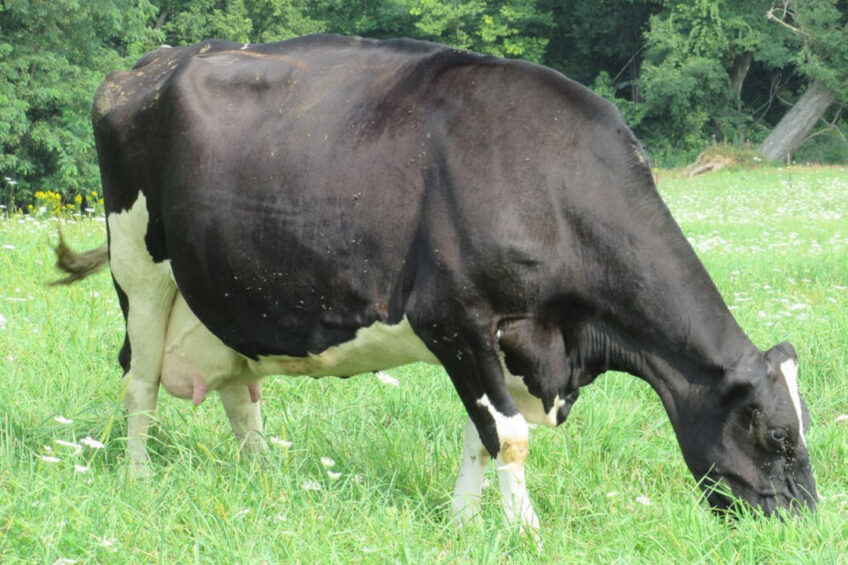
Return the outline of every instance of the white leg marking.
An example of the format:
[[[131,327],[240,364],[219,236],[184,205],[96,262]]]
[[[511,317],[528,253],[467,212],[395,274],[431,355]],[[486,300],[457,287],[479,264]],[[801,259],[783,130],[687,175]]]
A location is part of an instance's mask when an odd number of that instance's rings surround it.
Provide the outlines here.
[[[242,450],[248,455],[252,456],[267,450],[267,446],[264,440],[263,427],[259,400],[254,402],[248,386],[243,384],[232,384],[219,390],[220,397],[234,433]]]
[[[799,428],[799,435],[802,445],[806,446],[804,434],[800,396],[797,381],[798,365],[794,360],[789,359],[780,364],[780,369],[789,392],[792,403],[795,409]]]
[[[523,416],[519,413],[512,416],[506,416],[497,410],[485,394],[481,398],[477,400],[477,405],[487,409],[495,421],[497,431],[502,448],[506,442],[527,442],[529,438],[529,429],[526,421]]]
[[[540,527],[538,518],[533,507],[526,487],[525,474],[525,467],[523,463],[519,465],[515,462],[507,463],[503,460],[503,456],[499,455],[497,459],[497,469],[502,502],[509,523],[519,523],[523,529],[537,532]]]
[[[487,408],[495,421],[500,444],[500,449],[497,459],[500,490],[503,504],[507,519],[511,523],[519,523],[522,529],[535,533],[539,531],[539,522],[530,500],[525,481],[525,464],[529,443],[529,431],[527,423],[521,413],[508,417],[497,411],[485,394],[477,402],[479,406]]]
[[[463,523],[470,521],[479,515],[481,505],[482,487],[486,468],[490,460],[490,456],[480,440],[477,430],[470,418],[468,418],[464,430],[464,451],[451,505],[451,515]]]
[[[128,419],[128,436],[127,445],[132,475],[141,476],[149,474],[149,461],[146,451],[147,433],[156,403],[167,322],[176,288],[171,278],[168,263],[155,264],[147,249],[144,240],[147,231],[148,215],[145,196],[141,193],[130,211],[109,214],[107,220],[110,232],[110,266],[115,280],[128,297],[127,333],[131,348],[131,366],[124,380],[124,403]]]

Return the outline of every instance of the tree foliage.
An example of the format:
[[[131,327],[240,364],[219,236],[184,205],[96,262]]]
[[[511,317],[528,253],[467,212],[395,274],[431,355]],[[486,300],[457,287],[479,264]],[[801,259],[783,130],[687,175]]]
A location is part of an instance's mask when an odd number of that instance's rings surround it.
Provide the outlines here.
[[[110,70],[129,67],[137,56],[161,43],[183,45],[214,37],[254,43],[276,41],[311,33],[330,32],[378,37],[414,37],[499,56],[520,58],[552,66],[613,100],[653,154],[666,162],[691,158],[709,142],[758,143],[814,80],[826,84],[839,101],[825,117],[835,134],[815,138],[818,146],[833,138],[831,158],[848,160],[848,151],[839,136],[846,123],[839,104],[848,101],[848,0],[449,0],[118,0],[4,0],[0,5],[0,186],[25,204],[36,190],[55,190],[68,200],[97,188],[98,179],[89,120],[91,98],[99,82]]]
[[[158,37],[148,20],[155,15],[155,7],[146,0],[54,0],[50,2],[19,0],[6,0],[0,13],[0,147],[0,172],[17,184],[6,182],[6,187],[27,196],[39,188],[56,190],[65,194],[78,194],[93,187],[97,174],[89,117],[92,94],[106,73],[125,64],[153,44]]]

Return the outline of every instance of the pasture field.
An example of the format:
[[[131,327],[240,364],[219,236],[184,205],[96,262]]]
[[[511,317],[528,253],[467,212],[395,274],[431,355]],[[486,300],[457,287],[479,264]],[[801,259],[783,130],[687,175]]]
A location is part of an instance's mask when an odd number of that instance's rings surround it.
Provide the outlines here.
[[[482,523],[459,529],[447,517],[460,458],[464,412],[441,368],[419,365],[389,371],[399,387],[370,375],[349,379],[274,378],[265,380],[262,401],[270,451],[263,466],[240,460],[226,418],[215,395],[199,407],[161,394],[150,445],[154,477],[138,481],[128,480],[117,354],[123,335],[122,320],[109,277],[103,273],[67,289],[47,287],[44,282],[57,278],[49,245],[59,224],[75,249],[97,246],[105,237],[103,220],[61,220],[22,216],[0,220],[0,563],[720,563],[848,563],[848,420],[839,417],[848,413],[848,168],[800,168],[718,172],[692,179],[662,172],[660,189],[741,324],[761,349],[789,339],[801,355],[800,385],[814,422],[807,438],[821,497],[819,512],[782,522],[746,516],[726,524],[709,513],[683,460],[658,398],[646,384],[627,375],[607,374],[583,391],[566,425],[556,429],[538,428],[532,433],[527,482],[543,527],[539,544],[504,525],[493,468],[485,494]]]

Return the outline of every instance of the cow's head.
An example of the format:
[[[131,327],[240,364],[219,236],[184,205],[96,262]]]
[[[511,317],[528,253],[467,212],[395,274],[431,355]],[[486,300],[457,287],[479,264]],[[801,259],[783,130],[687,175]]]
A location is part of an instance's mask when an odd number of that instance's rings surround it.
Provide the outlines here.
[[[697,407],[689,405],[692,412],[680,414],[678,436],[687,464],[700,482],[709,502],[715,510],[721,512],[734,505],[734,498],[743,500],[769,515],[780,509],[795,511],[805,508],[815,510],[817,496],[804,436],[809,424],[806,406],[799,393],[796,380],[798,369],[797,354],[790,343],[782,343],[754,359],[728,370],[721,382],[713,388]],[[734,497],[727,496],[728,490]]]

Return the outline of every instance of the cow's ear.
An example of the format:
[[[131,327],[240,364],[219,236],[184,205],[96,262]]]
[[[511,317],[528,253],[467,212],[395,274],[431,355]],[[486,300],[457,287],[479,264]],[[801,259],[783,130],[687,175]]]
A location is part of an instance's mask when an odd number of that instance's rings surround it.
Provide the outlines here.
[[[788,342],[782,342],[769,349],[765,354],[766,361],[768,362],[770,375],[775,378],[781,374],[781,365],[787,361],[792,361],[797,368],[798,362],[798,356],[794,347]]]

